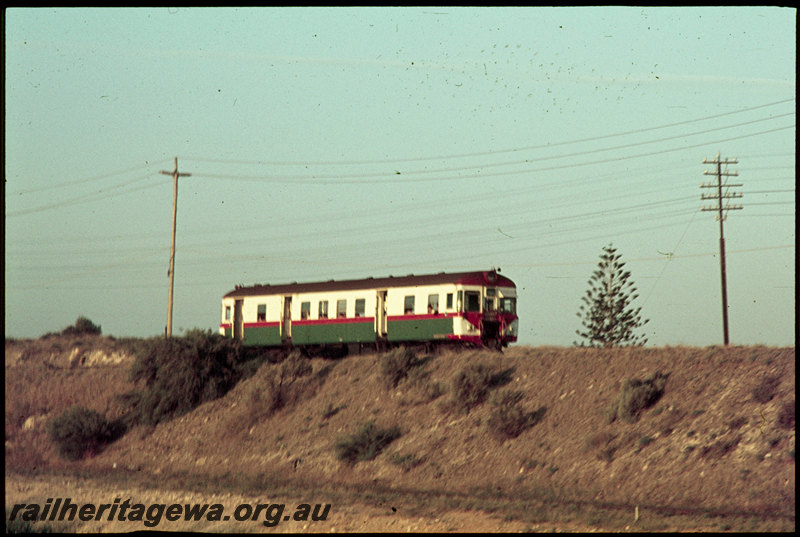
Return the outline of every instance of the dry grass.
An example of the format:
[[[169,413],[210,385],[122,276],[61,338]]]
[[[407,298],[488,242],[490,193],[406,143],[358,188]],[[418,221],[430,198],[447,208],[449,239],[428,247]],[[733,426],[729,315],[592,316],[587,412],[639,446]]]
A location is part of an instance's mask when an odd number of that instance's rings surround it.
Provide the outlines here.
[[[113,465],[140,470],[134,474],[193,488],[210,481],[218,489],[282,492],[301,497],[313,492],[338,501],[375,504],[388,498],[414,506],[418,515],[438,517],[452,509],[478,509],[530,524],[552,520],[617,531],[631,523],[634,504],[646,514],[637,526],[645,531],[685,529],[756,531],[772,530],[791,531],[794,524],[794,415],[786,409],[795,399],[795,350],[760,347],[624,349],[617,350],[512,347],[503,352],[439,352],[388,390],[378,355],[353,356],[340,360],[311,359],[312,373],[292,383],[291,403],[271,413],[257,414],[255,400],[267,400],[265,379],[280,366],[271,363],[224,395],[177,419],[145,430],[135,429],[93,459],[69,468],[100,475]],[[38,430],[21,431],[22,418],[77,403],[104,412],[113,394],[127,390],[124,370],[107,369],[94,376],[90,368],[56,371],[6,366],[6,430],[12,432],[6,454],[7,468],[43,472],[64,466]],[[670,373],[662,397],[634,422],[607,422],[602,412],[617,398],[626,379],[647,378],[656,370]],[[399,426],[402,431],[376,458],[347,464],[337,459],[335,444],[369,422]],[[469,413],[451,412],[444,403],[453,400],[453,379],[471,363],[480,363],[503,378],[470,402]],[[504,406],[527,413],[546,407],[536,423],[498,441],[488,424],[504,394],[513,394]],[[763,404],[755,400],[753,390],[762,379],[771,379],[771,398]],[[419,386],[435,386],[442,398],[422,396]],[[23,444],[37,461],[24,461],[17,447]]]

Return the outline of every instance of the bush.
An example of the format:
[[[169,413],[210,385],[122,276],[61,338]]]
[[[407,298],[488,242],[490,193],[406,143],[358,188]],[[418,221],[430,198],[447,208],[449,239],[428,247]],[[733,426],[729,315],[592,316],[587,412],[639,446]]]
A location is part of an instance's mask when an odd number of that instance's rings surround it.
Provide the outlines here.
[[[377,426],[373,422],[369,422],[364,425],[354,434],[350,436],[341,438],[336,442],[335,447],[338,459],[349,464],[354,464],[359,461],[372,460],[387,446],[401,435],[397,426],[387,429],[383,429]]]
[[[779,428],[787,430],[795,428],[795,418],[796,412],[794,400],[783,403],[779,411],[777,420]]]
[[[780,381],[780,377],[766,377],[759,384],[752,389],[752,395],[754,400],[760,404],[764,404],[772,400],[776,394]]]
[[[222,337],[209,331],[191,330],[182,338],[156,338],[142,342],[136,349],[136,360],[131,369],[131,381],[144,383],[144,389],[123,395],[121,399],[129,408],[128,419],[130,423],[140,423],[154,425],[160,422],[186,413],[203,403],[220,397],[233,387],[243,375],[243,368],[245,355],[239,341]]]
[[[700,457],[707,458],[719,458],[736,448],[741,440],[741,436],[737,436],[732,438],[719,440],[713,444],[707,446],[703,446],[700,451]]]
[[[99,452],[105,444],[112,442],[124,434],[125,428],[118,422],[110,422],[102,415],[95,411],[79,406],[74,406],[69,409],[48,423],[48,435],[56,444],[60,454],[68,460],[78,460],[87,455],[91,456]]]
[[[419,465],[424,461],[422,459],[413,454],[403,454],[395,453],[389,457],[389,461],[394,465],[402,469],[403,472],[407,472]]]
[[[380,359],[380,372],[386,384],[389,388],[394,388],[404,379],[409,376],[410,371],[416,366],[420,364],[420,362],[413,350],[401,346],[386,353]]]
[[[503,439],[515,438],[533,423],[534,418],[534,414],[525,413],[520,404],[524,397],[523,392],[519,391],[503,390],[491,394],[489,398],[489,402],[493,408],[487,424],[489,428],[498,438]]]
[[[286,360],[280,364],[276,373],[266,379],[265,391],[267,392],[268,412],[270,414],[284,407],[292,398],[291,387],[295,381],[312,373],[312,367],[310,362],[299,351],[293,351]]]
[[[584,447],[587,452],[593,452],[598,459],[605,462],[612,462],[616,451],[617,447],[613,442],[617,435],[607,431],[602,431],[593,434],[587,437],[584,442]]]
[[[655,404],[663,394],[668,374],[657,372],[645,380],[629,379],[624,382],[617,400],[606,410],[606,416],[610,422],[618,418],[627,422],[633,422],[637,421],[641,412]]]
[[[468,364],[453,377],[452,401],[455,406],[466,412],[484,401],[489,390],[499,385],[507,383],[510,379],[511,370],[504,371],[498,373],[494,367],[478,362],[473,362]]]
[[[73,326],[66,327],[61,333],[61,335],[101,335],[101,325],[96,325],[86,317],[80,316],[78,318]]]

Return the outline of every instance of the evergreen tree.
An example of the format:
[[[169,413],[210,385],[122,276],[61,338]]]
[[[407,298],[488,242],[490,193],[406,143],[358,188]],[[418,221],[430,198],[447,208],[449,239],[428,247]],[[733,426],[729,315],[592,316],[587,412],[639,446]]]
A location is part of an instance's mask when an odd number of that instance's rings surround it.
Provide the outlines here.
[[[624,270],[625,264],[613,246],[609,243],[603,250],[598,267],[593,273],[588,283],[590,287],[583,299],[584,304],[580,306],[577,316],[581,318],[584,330],[576,330],[577,335],[588,341],[588,347],[610,347],[632,345],[645,345],[647,338],[634,334],[634,330],[649,322],[649,318],[642,321],[640,315],[641,307],[635,308],[631,305],[638,296],[630,278],[631,272]],[[587,346],[585,341],[574,345]]]

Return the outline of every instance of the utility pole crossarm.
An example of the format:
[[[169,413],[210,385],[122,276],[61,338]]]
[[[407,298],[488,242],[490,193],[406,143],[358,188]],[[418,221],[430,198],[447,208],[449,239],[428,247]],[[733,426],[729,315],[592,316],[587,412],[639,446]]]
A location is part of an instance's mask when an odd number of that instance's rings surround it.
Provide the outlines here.
[[[187,177],[191,175],[190,173],[178,173],[178,160],[175,156],[174,163],[174,170],[170,172],[162,170],[160,173],[166,175],[171,175],[173,178],[173,188],[174,194],[173,199],[172,232],[170,262],[168,273],[170,279],[168,301],[167,324],[165,330],[165,337],[172,337],[172,317],[173,301],[174,279],[175,246],[176,238],[177,197],[178,191],[178,177]]]

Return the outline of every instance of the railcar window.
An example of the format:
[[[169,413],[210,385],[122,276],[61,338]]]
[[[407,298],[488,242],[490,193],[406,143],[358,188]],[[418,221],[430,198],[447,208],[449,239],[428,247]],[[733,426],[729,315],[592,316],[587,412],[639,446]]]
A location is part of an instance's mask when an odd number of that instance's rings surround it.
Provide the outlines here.
[[[226,306],[225,309],[225,319],[226,321],[230,321],[231,319],[231,308],[230,306]]]
[[[501,299],[500,304],[500,311],[506,313],[515,313],[516,307],[516,298],[505,298]]]
[[[428,306],[427,306],[429,314],[438,314],[439,310],[439,294],[430,294],[428,297]]]
[[[465,293],[466,307],[466,312],[480,312],[480,292],[468,291]]]
[[[309,302],[302,302],[301,305],[301,319],[308,319],[310,316],[311,303]]]
[[[327,319],[328,317],[328,301],[320,301],[319,304],[318,318],[321,319]]]
[[[261,322],[266,321],[266,304],[259,304],[257,308],[257,321]]]
[[[414,314],[415,297],[412,295],[409,296],[405,296],[404,301],[404,314]]]
[[[447,293],[446,296],[446,307],[449,311],[453,309],[453,293]]]
[[[340,318],[345,318],[346,316],[346,299],[341,299],[337,301],[337,317]]]
[[[358,317],[363,317],[365,314],[365,299],[356,299],[355,304],[355,316]]]

